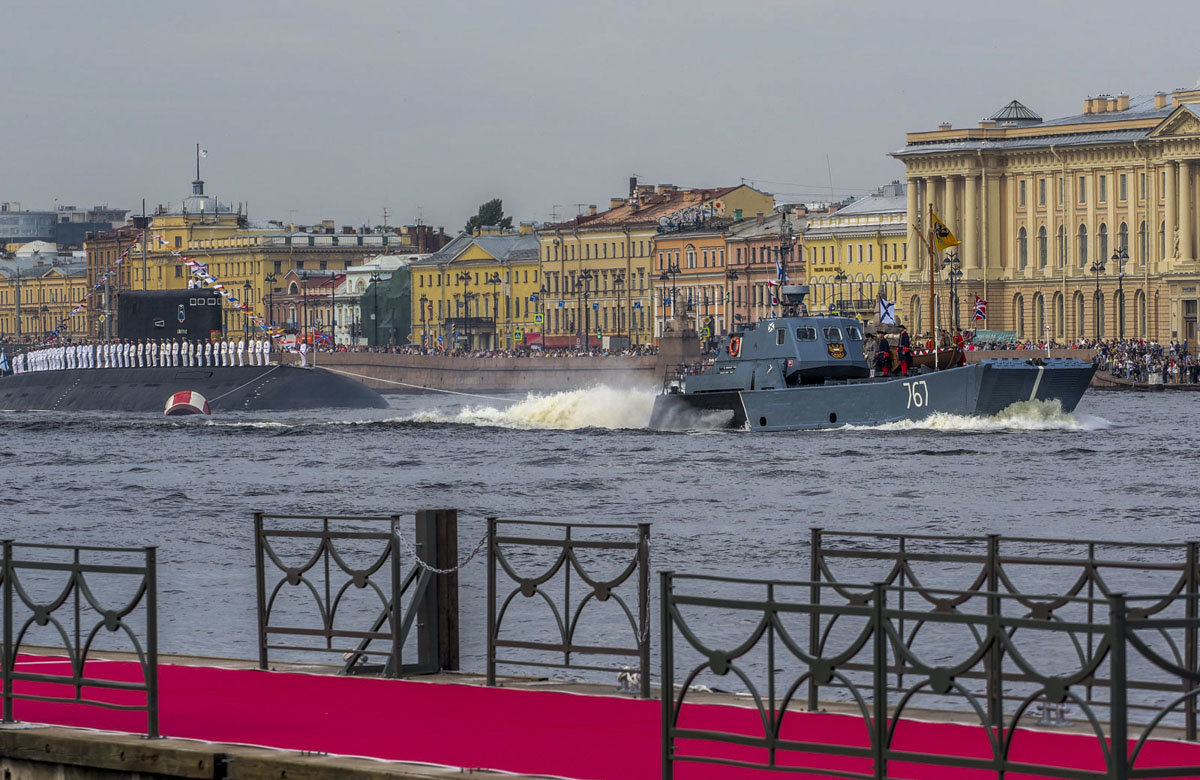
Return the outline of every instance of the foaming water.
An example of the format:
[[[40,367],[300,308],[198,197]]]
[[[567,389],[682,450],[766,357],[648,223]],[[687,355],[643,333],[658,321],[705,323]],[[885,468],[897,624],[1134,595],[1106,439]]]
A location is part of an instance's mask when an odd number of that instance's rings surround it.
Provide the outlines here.
[[[656,394],[651,391],[635,390],[598,386],[593,388],[542,395],[532,394],[506,407],[496,406],[467,406],[456,413],[434,412],[422,412],[408,419],[417,422],[453,423],[472,425],[520,429],[546,429],[573,430],[587,428],[626,429],[639,429],[647,427]]]
[[[914,431],[923,430],[953,432],[982,432],[1091,431],[1104,430],[1114,427],[1112,423],[1103,418],[1081,413],[1066,413],[1058,400],[1042,401],[1035,400],[1015,403],[993,416],[956,415],[945,413],[937,413],[919,421],[901,421],[874,426],[847,426],[838,430]]]

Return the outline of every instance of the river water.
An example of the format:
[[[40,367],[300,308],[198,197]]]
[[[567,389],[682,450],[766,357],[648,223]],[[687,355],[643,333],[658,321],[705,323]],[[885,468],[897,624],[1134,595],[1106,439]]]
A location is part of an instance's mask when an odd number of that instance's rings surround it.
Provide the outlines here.
[[[28,542],[158,546],[161,650],[248,658],[256,656],[252,513],[406,514],[423,507],[455,507],[460,513],[460,549],[465,557],[482,535],[485,515],[527,520],[651,523],[653,569],[805,580],[810,529],[1045,536],[1085,539],[1181,541],[1197,538],[1193,461],[1199,441],[1193,422],[1200,397],[1189,393],[1087,393],[1074,415],[1035,402],[990,419],[940,417],[921,423],[781,434],[730,432],[661,433],[644,430],[654,396],[638,390],[603,388],[500,400],[443,395],[390,396],[391,409],[181,418],[116,414],[12,414],[0,417],[0,536]],[[482,554],[464,567],[461,584],[463,669],[484,669],[486,569]]]

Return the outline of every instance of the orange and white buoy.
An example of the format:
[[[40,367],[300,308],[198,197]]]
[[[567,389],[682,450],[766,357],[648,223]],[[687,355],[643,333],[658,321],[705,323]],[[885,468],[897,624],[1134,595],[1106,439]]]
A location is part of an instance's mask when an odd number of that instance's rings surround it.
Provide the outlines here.
[[[210,415],[211,411],[208,401],[199,393],[192,391],[181,391],[173,394],[166,403],[164,414],[168,416],[175,416],[197,414]]]

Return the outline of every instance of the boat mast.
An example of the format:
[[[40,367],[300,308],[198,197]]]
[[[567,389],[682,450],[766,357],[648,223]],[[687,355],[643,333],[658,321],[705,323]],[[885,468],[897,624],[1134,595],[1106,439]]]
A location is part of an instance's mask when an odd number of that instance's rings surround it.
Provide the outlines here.
[[[929,217],[928,221],[929,233],[929,240],[927,244],[929,253],[929,300],[928,304],[929,312],[929,323],[931,331],[931,340],[933,344],[933,358],[934,370],[938,370],[938,343],[935,317],[934,290],[935,236],[933,205],[929,203]]]

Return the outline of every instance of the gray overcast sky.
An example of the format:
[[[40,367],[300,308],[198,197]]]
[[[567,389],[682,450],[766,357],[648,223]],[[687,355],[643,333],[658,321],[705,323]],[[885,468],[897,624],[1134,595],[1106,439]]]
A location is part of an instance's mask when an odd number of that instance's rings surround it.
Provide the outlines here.
[[[828,198],[830,173],[836,194],[858,194],[903,173],[887,153],[903,145],[905,131],[933,129],[940,120],[970,125],[1016,97],[1046,118],[1080,113],[1084,96],[1104,92],[1142,94],[1194,85],[1200,72],[1195,40],[1200,4],[1195,0],[1121,1],[885,2],[742,0],[735,2],[334,2],[152,2],[39,0],[6,5],[0,138],[4,152],[0,197],[33,208],[101,203],[130,208],[178,200],[189,193],[197,141],[210,152],[202,164],[207,191],[225,200],[249,201],[252,217],[305,223],[329,217],[341,224],[377,223],[388,206],[391,225],[423,220],[456,232],[484,199],[499,195],[517,221],[572,216],[578,203],[605,206],[635,172],[645,182],[718,187],[748,179],[790,201]]]

